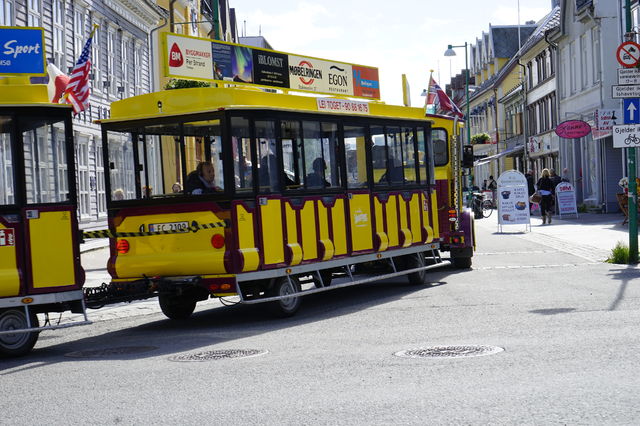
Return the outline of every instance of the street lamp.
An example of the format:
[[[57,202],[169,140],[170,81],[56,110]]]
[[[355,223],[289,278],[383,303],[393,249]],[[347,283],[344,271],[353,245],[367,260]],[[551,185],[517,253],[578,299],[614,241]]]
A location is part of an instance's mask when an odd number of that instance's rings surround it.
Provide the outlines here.
[[[469,102],[469,80],[468,57],[468,44],[466,41],[463,45],[448,45],[448,47],[444,54],[447,57],[456,56],[454,48],[464,47],[465,51],[465,85],[466,105],[466,109],[465,126],[467,130],[467,144],[471,145],[470,113],[469,110],[470,107]],[[470,192],[473,185],[473,177],[471,173],[469,175],[469,182],[468,187]]]

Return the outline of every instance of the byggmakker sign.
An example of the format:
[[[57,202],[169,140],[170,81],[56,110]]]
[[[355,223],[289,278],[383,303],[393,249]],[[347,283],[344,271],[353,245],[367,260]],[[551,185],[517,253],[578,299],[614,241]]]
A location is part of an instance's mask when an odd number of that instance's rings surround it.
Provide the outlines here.
[[[261,49],[230,43],[168,33],[165,37],[165,76],[176,78],[187,78],[210,81],[232,82],[267,86],[318,93],[380,99],[379,81],[377,68],[288,54],[266,49]]]
[[[0,27],[0,75],[45,75],[46,71],[44,41],[44,30],[40,28],[10,27]]]

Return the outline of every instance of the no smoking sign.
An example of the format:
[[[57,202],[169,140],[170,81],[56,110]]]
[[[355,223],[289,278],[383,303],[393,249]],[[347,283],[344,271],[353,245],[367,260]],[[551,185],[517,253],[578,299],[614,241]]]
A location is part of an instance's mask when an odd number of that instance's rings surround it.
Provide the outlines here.
[[[628,41],[621,44],[618,48],[616,54],[616,58],[621,65],[626,68],[632,68],[637,66],[640,62],[640,45],[632,41]]]

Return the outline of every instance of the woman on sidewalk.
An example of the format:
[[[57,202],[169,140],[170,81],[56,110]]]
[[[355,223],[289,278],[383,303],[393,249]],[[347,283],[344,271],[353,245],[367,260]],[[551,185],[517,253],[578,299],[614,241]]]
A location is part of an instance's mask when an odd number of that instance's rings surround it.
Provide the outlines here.
[[[546,168],[542,170],[541,178],[536,183],[538,191],[542,197],[542,199],[540,203],[541,213],[543,224],[546,224],[547,220],[550,225],[552,220],[553,194],[552,196],[553,186],[552,182],[550,178],[550,171]]]

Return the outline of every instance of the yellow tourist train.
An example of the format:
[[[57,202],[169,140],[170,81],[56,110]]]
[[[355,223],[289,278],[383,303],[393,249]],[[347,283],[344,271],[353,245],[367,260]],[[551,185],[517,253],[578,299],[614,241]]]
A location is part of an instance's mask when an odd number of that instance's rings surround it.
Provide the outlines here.
[[[33,348],[41,331],[90,323],[87,319],[82,288],[85,276],[80,263],[73,139],[70,105],[50,104],[46,85],[30,84],[29,77],[0,78],[0,155],[2,160],[0,170],[0,357],[25,355]],[[48,317],[50,313],[68,312],[84,314],[84,320],[60,325]],[[38,314],[44,322],[40,327]]]
[[[426,284],[427,270],[449,264],[440,254],[447,250],[454,267],[470,268],[474,247],[473,220],[461,200],[462,167],[469,162],[458,141],[460,126],[454,118],[425,114],[425,109],[390,105],[381,102],[267,91],[246,87],[203,87],[169,90],[137,96],[112,103],[110,119],[101,120],[108,201],[111,284],[88,294],[88,305],[99,306],[113,297],[133,299],[158,294],[161,309],[168,318],[179,319],[191,316],[197,302],[213,297],[238,296],[241,304],[267,303],[275,315],[293,316],[305,295],[405,275],[412,284]]]

